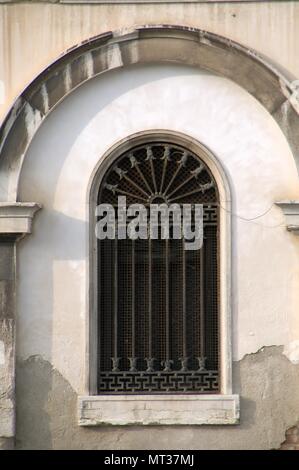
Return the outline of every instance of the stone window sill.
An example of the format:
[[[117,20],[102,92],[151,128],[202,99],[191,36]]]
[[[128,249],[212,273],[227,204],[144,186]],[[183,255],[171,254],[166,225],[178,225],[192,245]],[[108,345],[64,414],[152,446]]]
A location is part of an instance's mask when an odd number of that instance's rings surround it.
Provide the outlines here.
[[[102,395],[100,396],[83,396],[79,397],[78,405],[79,417],[79,425],[84,426],[117,425],[202,425],[206,424],[211,425],[223,425],[227,424],[231,425],[239,423],[239,395],[121,395]]]

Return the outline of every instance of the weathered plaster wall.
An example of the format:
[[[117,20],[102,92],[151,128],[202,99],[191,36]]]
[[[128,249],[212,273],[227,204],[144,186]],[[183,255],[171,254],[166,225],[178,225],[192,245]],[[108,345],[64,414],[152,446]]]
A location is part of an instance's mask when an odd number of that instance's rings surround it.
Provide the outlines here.
[[[107,447],[206,448],[263,448],[276,447],[284,440],[284,431],[298,419],[298,405],[295,391],[298,386],[298,369],[282,353],[298,344],[299,328],[297,311],[299,274],[299,240],[285,230],[284,217],[274,201],[299,198],[298,176],[293,158],[285,138],[275,122],[255,99],[232,82],[188,67],[172,66],[140,66],[120,71],[110,72],[82,86],[55,109],[39,129],[29,149],[22,173],[20,195],[22,201],[38,201],[44,207],[36,217],[34,234],[19,243],[17,351],[18,361],[18,417],[17,430],[20,447]],[[185,429],[171,428],[155,430],[149,428],[81,430],[76,426],[75,396],[85,392],[86,324],[88,312],[88,264],[87,191],[91,176],[101,157],[113,144],[131,134],[146,129],[171,129],[194,137],[211,149],[222,163],[230,180],[234,199],[233,222],[233,349],[235,364],[234,392],[242,394],[241,413],[241,434],[238,427],[223,433],[223,428]],[[262,346],[281,345],[256,353]]]
[[[204,426],[200,427],[192,426],[106,427],[89,429],[77,427],[77,401],[76,392],[62,375],[48,362],[37,356],[33,356],[24,361],[19,362],[17,369],[17,448],[22,449],[188,449],[271,449],[278,448],[284,439],[285,430],[298,420],[299,399],[298,392],[299,382],[299,366],[292,365],[282,354],[282,347],[268,347],[255,354],[246,356],[242,361],[234,363],[233,376],[236,392],[241,394],[241,424],[237,426]]]
[[[13,241],[8,241],[1,233],[0,242],[0,400],[0,449],[5,449],[13,447],[13,440],[11,437],[14,433],[14,426],[15,422],[14,411],[15,400],[14,393],[14,382],[13,375],[15,371],[15,344],[14,340],[15,332],[15,296],[11,295],[15,288],[15,250]]]
[[[55,111],[43,125],[30,148],[23,174],[21,199],[42,202],[46,208],[38,215],[35,235],[21,243],[19,252],[18,347],[18,431],[19,447],[109,447],[130,447],[137,436],[140,447],[178,447],[178,438],[189,448],[277,447],[283,439],[283,431],[298,419],[298,405],[296,396],[299,356],[299,330],[296,309],[298,302],[298,239],[285,231],[283,215],[273,204],[276,200],[298,198],[298,183],[290,150],[276,124],[254,100],[228,81],[184,69],[157,69],[150,72],[111,74],[82,88]],[[88,310],[86,281],[87,259],[86,188],[93,168],[104,151],[118,139],[149,126],[175,129],[200,139],[219,156],[232,182],[235,204],[233,221],[234,249],[234,280],[233,333],[235,366],[235,391],[243,394],[241,428],[226,430],[224,437],[223,428],[185,429],[170,428],[123,430],[81,430],[76,425],[75,401],[77,393],[85,392],[86,315]],[[33,77],[69,47],[104,31],[152,23],[182,24],[208,30],[238,41],[267,55],[299,77],[299,59],[295,46],[299,43],[299,2],[272,2],[206,4],[64,5],[18,2],[11,5],[0,5],[0,121],[13,100]],[[8,398],[4,412],[12,415],[13,382],[8,380],[14,367],[12,350],[0,345],[0,394]],[[6,345],[11,343],[8,318],[2,318],[7,309],[1,309],[1,333]],[[1,307],[5,304],[6,280],[1,278]],[[12,446],[12,439],[0,439],[0,448]],[[1,426],[1,435],[5,436],[7,424],[13,425],[13,419],[9,419]],[[276,344],[280,346],[254,354],[262,346]]]
[[[102,32],[144,24],[180,24],[205,29],[240,42],[265,54],[299,77],[299,57],[296,46],[299,42],[299,1],[236,3],[151,4],[107,5],[67,5],[44,3],[27,4],[22,2],[10,5],[0,5],[0,119],[9,108],[13,100],[32,79],[37,74],[65,50],[86,39]]]

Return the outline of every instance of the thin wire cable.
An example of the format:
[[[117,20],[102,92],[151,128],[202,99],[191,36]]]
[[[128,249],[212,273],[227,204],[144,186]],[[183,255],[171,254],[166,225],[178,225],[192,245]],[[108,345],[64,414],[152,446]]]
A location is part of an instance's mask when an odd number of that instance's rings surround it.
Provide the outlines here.
[[[254,222],[256,220],[263,217],[269,213],[272,209],[274,205],[274,203],[272,203],[270,207],[267,210],[260,214],[252,218],[248,218],[241,216],[238,214],[233,212],[222,206],[220,202],[218,202],[217,205],[226,212],[237,218],[246,222],[250,222],[256,225],[267,228],[277,228],[285,225],[285,223],[283,222],[279,224],[271,226]]]

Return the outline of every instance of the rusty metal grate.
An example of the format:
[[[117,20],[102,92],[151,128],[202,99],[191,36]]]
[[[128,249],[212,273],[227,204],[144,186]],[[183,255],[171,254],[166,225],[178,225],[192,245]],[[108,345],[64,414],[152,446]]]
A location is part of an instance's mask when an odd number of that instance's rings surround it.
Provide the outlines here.
[[[99,191],[98,202],[117,205],[117,196],[126,195],[127,204],[142,203],[147,206],[152,202],[203,204],[204,212],[204,243],[200,250],[184,251],[183,240],[108,240],[98,240],[99,330],[98,393],[214,393],[219,391],[219,337],[218,294],[218,196],[216,184],[208,168],[197,156],[180,146],[161,142],[156,142],[134,148],[122,154],[106,173]]]

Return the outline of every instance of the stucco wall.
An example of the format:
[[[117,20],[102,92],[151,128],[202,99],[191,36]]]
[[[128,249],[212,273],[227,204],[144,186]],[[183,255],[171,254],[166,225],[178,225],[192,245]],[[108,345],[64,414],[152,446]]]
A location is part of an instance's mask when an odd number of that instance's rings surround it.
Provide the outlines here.
[[[9,108],[12,101],[33,78],[37,74],[65,50],[86,39],[102,32],[144,24],[178,24],[201,28],[227,37],[240,42],[265,54],[299,77],[299,57],[296,47],[299,42],[299,2],[286,1],[259,2],[252,3],[211,3],[175,4],[83,5],[67,5],[44,3],[27,4],[22,2],[9,5],[0,5],[0,80],[4,81],[0,88],[0,119]]]
[[[36,217],[33,234],[18,245],[18,310],[17,339],[18,373],[17,431],[20,447],[106,447],[108,436],[117,447],[135,447],[123,430],[78,430],[73,404],[63,415],[63,424],[59,421],[56,403],[61,395],[66,403],[85,391],[86,329],[88,310],[88,229],[87,222],[88,186],[93,172],[103,154],[115,143],[133,133],[150,129],[170,129],[184,133],[200,141],[213,151],[223,166],[231,183],[233,200],[233,351],[235,363],[234,392],[241,392],[241,427],[223,433],[223,429],[169,428],[163,439],[164,447],[173,448],[181,446],[196,448],[254,447],[263,448],[277,447],[283,440],[284,430],[298,419],[297,397],[289,392],[296,389],[298,372],[296,347],[299,338],[298,305],[299,262],[298,239],[285,230],[285,223],[281,210],[273,204],[281,199],[298,199],[299,193],[297,170],[286,139],[273,119],[252,96],[228,80],[185,67],[155,65],[110,72],[82,86],[55,109],[40,127],[28,151],[21,177],[20,199],[24,201],[38,201],[44,208]],[[160,447],[159,432],[140,427],[138,446]],[[68,426],[79,437],[72,441],[67,430]],[[296,352],[288,359],[282,352],[290,352],[293,348]],[[42,404],[48,397],[50,401],[44,410]],[[289,399],[284,403],[286,392]]]
[[[296,310],[298,303],[298,239],[285,230],[285,220],[274,202],[283,199],[298,199],[298,177],[288,144],[273,120],[253,98],[227,80],[185,68],[152,67],[112,73],[92,81],[73,94],[48,117],[38,132],[28,153],[22,176],[20,199],[26,201],[37,201],[45,206],[36,219],[34,235],[19,244],[17,352],[17,447],[22,448],[265,448],[278,447],[283,440],[285,430],[298,420],[299,325]],[[117,140],[139,130],[158,127],[174,129],[199,139],[219,157],[232,183],[234,203],[233,228],[233,319],[234,393],[241,393],[241,425],[229,429],[220,427],[101,429],[88,430],[77,427],[76,396],[86,391],[86,317],[88,313],[87,276],[87,187],[92,171],[103,153]],[[266,55],[299,78],[299,57],[295,46],[299,43],[299,2],[286,1],[258,2],[115,5],[70,5],[20,2],[0,5],[0,122],[16,97],[39,72],[68,48],[104,31],[133,27],[138,24],[178,24],[201,28],[231,38]],[[0,359],[9,353],[0,349]]]

